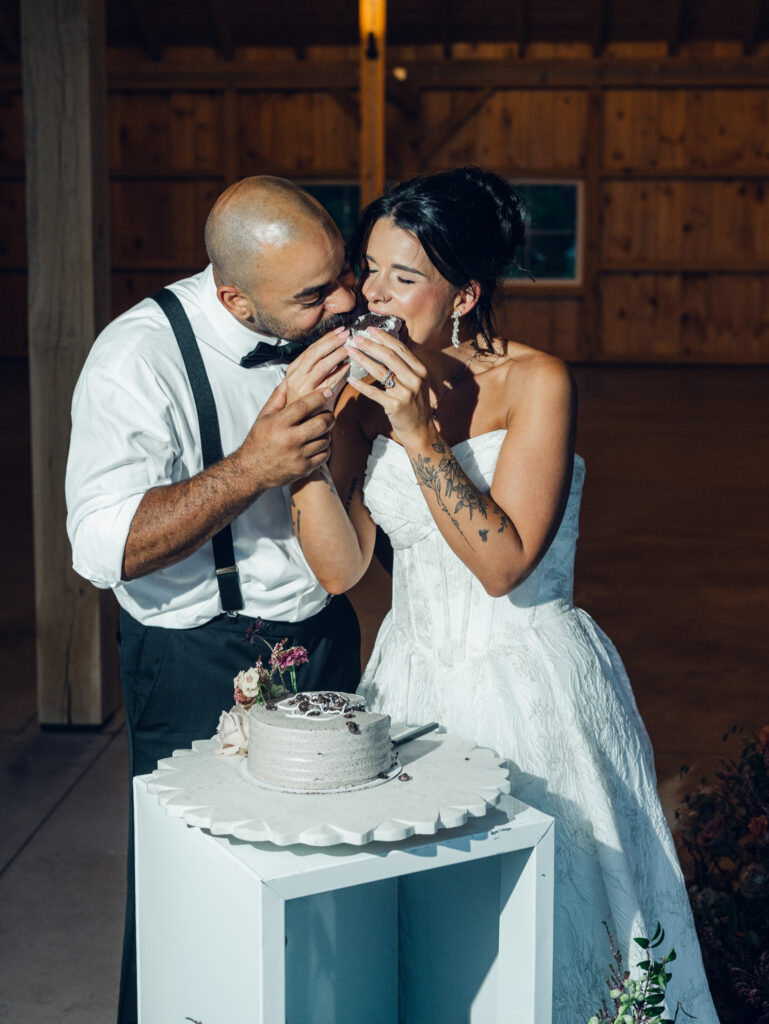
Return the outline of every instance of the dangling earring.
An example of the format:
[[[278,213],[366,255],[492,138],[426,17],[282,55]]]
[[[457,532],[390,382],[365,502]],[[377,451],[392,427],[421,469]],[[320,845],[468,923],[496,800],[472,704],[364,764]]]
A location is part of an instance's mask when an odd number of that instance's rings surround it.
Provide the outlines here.
[[[459,309],[456,309],[452,315],[453,324],[452,325],[452,335],[451,339],[453,347],[458,348],[460,344],[459,331],[459,322],[462,315]]]

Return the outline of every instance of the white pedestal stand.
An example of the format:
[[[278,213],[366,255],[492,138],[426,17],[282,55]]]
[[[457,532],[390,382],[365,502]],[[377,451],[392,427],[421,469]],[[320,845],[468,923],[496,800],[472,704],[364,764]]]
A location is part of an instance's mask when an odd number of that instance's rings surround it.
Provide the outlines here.
[[[148,787],[149,776],[134,779],[136,849],[139,1010],[140,1024],[182,1024],[186,1015],[205,1024],[545,1024],[551,1024],[553,885],[553,820],[506,795],[484,816],[433,836],[416,835],[397,843],[373,842],[365,846],[281,847],[213,835],[166,813]]]

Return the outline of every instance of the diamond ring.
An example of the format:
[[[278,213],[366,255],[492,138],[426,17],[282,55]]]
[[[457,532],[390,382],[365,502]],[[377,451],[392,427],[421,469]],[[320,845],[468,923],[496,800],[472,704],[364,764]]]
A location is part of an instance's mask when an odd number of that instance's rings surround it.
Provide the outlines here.
[[[396,382],[396,378],[394,372],[390,370],[384,379],[383,379],[382,383],[385,388],[390,389],[394,387]]]

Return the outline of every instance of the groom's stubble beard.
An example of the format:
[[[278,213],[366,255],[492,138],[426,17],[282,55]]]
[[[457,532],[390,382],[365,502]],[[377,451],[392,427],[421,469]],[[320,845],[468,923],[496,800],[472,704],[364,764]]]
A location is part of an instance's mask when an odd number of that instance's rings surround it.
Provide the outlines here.
[[[307,346],[339,327],[346,326],[364,311],[366,307],[362,304],[360,296],[356,294],[356,303],[352,310],[341,314],[334,314],[322,320],[313,328],[309,331],[298,331],[261,309],[254,303],[255,311],[253,316],[252,329],[266,335],[286,340],[302,342]]]

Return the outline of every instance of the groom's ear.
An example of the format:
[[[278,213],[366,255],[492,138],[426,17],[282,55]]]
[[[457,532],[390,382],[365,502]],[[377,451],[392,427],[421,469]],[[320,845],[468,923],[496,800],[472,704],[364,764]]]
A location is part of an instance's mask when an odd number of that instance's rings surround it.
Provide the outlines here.
[[[458,293],[455,300],[454,309],[459,311],[462,316],[468,313],[475,307],[479,300],[481,295],[481,287],[479,283],[475,281],[471,281],[462,289]]]
[[[253,317],[253,310],[251,301],[235,285],[227,284],[218,285],[217,292],[218,298],[222,304],[232,315],[241,320],[246,321]]]

